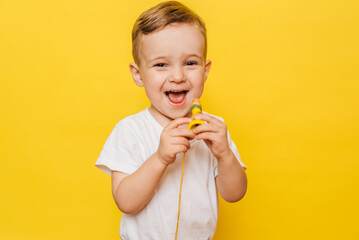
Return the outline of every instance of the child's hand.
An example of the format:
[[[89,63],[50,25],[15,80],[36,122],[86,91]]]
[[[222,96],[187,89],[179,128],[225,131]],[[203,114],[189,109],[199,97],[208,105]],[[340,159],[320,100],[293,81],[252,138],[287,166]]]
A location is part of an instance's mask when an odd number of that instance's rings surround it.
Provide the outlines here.
[[[179,127],[182,125],[190,123],[191,119],[189,118],[178,118],[169,123],[167,127],[164,128],[161,134],[159,147],[157,151],[158,156],[160,161],[167,166],[175,161],[177,153],[183,153],[188,151],[190,147],[189,139],[193,139],[196,135],[190,130],[185,127]]]
[[[199,119],[207,122],[208,123],[197,126],[193,131],[196,135],[196,139],[199,140],[203,139],[206,144],[211,151],[214,156],[218,159],[224,158],[230,155],[231,151],[228,144],[227,133],[227,125],[222,121],[216,118],[206,114],[201,113],[194,115],[194,119]]]

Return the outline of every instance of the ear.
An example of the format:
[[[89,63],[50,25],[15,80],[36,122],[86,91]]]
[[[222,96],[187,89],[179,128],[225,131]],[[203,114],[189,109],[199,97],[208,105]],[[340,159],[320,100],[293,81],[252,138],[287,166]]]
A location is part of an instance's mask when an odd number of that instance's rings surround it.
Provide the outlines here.
[[[145,86],[144,85],[141,74],[140,73],[138,65],[135,63],[130,63],[129,67],[134,81],[137,86],[141,87]]]
[[[205,64],[205,75],[204,78],[206,82],[206,80],[208,75],[212,64],[211,60],[207,60]]]

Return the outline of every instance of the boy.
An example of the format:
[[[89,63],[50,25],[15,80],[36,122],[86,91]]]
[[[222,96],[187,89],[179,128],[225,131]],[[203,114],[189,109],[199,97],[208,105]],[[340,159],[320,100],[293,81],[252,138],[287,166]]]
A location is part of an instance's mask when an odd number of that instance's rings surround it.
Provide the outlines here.
[[[122,239],[175,239],[182,159],[184,152],[186,157],[178,234],[178,239],[211,239],[215,232],[218,213],[217,189],[224,200],[235,203],[245,195],[247,184],[246,174],[235,145],[229,136],[226,124],[217,117],[203,113],[195,116],[207,123],[196,127],[193,131],[185,128],[190,121],[192,100],[201,96],[212,61],[206,60],[206,30],[203,22],[196,14],[177,1],[163,2],[145,12],[136,21],[132,34],[134,63],[130,63],[130,70],[136,84],[144,89],[151,103],[150,107],[119,122],[107,140],[95,165],[112,176],[112,193],[117,206],[123,213],[120,226],[120,235]]]

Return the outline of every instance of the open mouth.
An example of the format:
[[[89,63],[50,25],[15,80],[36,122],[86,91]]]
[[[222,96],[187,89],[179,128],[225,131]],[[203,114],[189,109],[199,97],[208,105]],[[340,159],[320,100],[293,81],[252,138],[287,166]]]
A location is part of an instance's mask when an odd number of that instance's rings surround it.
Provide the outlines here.
[[[178,90],[180,91],[174,90],[170,90],[172,91],[166,91],[165,93],[169,100],[172,105],[182,105],[184,104],[186,99],[186,95],[188,91],[186,90]]]

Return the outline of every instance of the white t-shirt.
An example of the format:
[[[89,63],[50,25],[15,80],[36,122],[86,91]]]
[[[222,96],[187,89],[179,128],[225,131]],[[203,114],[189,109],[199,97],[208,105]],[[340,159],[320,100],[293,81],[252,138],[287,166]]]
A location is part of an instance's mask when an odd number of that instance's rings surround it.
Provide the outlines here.
[[[212,239],[216,229],[218,213],[218,199],[215,181],[218,172],[216,159],[203,141],[190,140],[191,148],[186,152],[179,227],[178,239]],[[131,174],[137,170],[158,148],[163,127],[154,119],[147,108],[140,112],[124,119],[119,122],[109,136],[95,165],[105,172],[111,175],[112,170]],[[136,214],[123,214],[120,226],[120,236],[123,240],[150,239],[174,239],[176,229],[179,193],[181,174],[183,154],[177,154],[176,162],[168,166],[152,199],[143,210]],[[246,167],[241,161],[236,147],[228,134],[229,145],[241,165]]]

